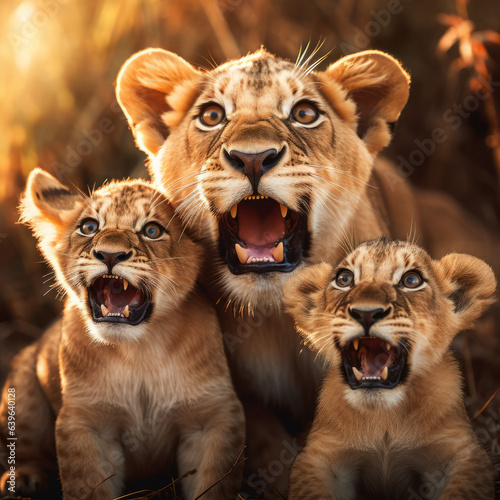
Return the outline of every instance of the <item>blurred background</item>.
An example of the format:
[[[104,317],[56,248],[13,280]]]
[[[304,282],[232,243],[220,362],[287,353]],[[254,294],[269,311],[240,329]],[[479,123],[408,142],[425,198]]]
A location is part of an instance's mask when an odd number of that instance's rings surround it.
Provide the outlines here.
[[[412,76],[410,100],[399,121],[392,145],[384,152],[415,185],[448,192],[494,232],[500,234],[500,137],[497,124],[500,110],[500,8],[499,0],[477,0],[468,4],[461,0],[87,0],[2,0],[0,4],[0,93],[2,101],[0,123],[0,382],[5,374],[6,363],[13,353],[39,336],[45,326],[57,316],[62,304],[46,275],[48,268],[42,262],[29,229],[16,224],[18,199],[30,170],[39,165],[66,183],[85,189],[112,177],[148,176],[144,165],[145,155],[135,147],[133,138],[115,98],[113,84],[121,65],[132,53],[147,47],[160,47],[174,51],[196,66],[207,68],[255,50],[262,45],[279,56],[295,60],[301,46],[323,42],[317,57],[331,51],[322,67],[349,53],[370,48],[385,50],[401,60]],[[469,390],[469,408],[475,413],[496,389],[499,378],[496,359],[484,359],[483,355],[467,348],[464,337],[463,362]],[[487,342],[498,349],[497,333],[492,325]]]

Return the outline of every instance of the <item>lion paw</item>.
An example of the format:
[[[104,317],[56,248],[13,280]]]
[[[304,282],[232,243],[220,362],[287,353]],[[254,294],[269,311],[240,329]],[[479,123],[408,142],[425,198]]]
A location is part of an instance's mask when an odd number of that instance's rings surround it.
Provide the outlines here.
[[[12,473],[8,471],[4,473],[0,479],[0,494],[3,496],[32,496],[47,489],[48,485],[48,477],[46,471],[41,467],[34,465],[21,465]]]

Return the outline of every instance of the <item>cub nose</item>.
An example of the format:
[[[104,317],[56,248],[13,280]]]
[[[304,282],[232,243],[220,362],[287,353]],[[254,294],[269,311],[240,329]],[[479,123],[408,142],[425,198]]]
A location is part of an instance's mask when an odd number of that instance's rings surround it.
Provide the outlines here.
[[[278,164],[284,155],[286,147],[284,146],[280,152],[273,148],[257,153],[249,153],[241,152],[236,150],[224,151],[224,155],[226,160],[234,169],[243,173],[248,177],[250,181],[255,193],[257,193],[259,181],[263,175]]]
[[[387,309],[381,308],[366,309],[354,308],[349,308],[349,313],[351,316],[353,318],[364,327],[365,333],[367,333],[372,325],[377,322],[388,316],[391,310],[390,305]]]
[[[132,251],[127,253],[123,251],[121,252],[110,252],[100,251],[94,250],[94,256],[99,260],[106,264],[110,273],[112,272],[112,268],[117,264],[125,261],[129,259],[132,255]]]

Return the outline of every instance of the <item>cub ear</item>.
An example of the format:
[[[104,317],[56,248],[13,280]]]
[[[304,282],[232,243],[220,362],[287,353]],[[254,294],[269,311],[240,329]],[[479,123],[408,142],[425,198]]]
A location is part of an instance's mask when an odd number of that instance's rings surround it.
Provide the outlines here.
[[[27,183],[26,189],[21,199],[20,209],[21,213],[21,222],[28,224],[33,225],[42,221],[49,222],[53,224],[63,224],[67,219],[73,215],[75,209],[78,208],[80,202],[84,200],[84,196],[79,193],[74,193],[70,191],[47,172],[36,167],[30,174]]]
[[[391,125],[396,122],[409,97],[410,76],[396,59],[389,55],[379,51],[365,51],[347,56],[334,63],[324,73],[318,73],[318,77],[327,84],[333,80],[346,91],[348,96],[355,102],[357,110],[357,134],[363,139],[370,153],[376,153],[389,144],[391,137]]]
[[[116,80],[116,91],[117,99],[128,120],[139,148],[152,157],[156,154],[169,134],[169,126],[179,123],[189,107],[194,101],[200,91],[196,85],[202,74],[186,61],[175,54],[161,49],[147,49],[132,56],[122,67]]]
[[[450,254],[435,263],[439,266],[446,281],[449,285],[449,299],[453,302],[454,308],[453,314],[457,317],[461,329],[466,329],[472,327],[476,319],[495,301],[496,281],[492,268],[483,261],[467,254]]]
[[[326,263],[321,263],[301,270],[287,281],[284,287],[284,291],[283,302],[287,311],[292,317],[296,324],[302,331],[310,333],[314,330],[315,318],[314,312],[317,310],[321,299],[328,282],[331,278],[333,267]]]

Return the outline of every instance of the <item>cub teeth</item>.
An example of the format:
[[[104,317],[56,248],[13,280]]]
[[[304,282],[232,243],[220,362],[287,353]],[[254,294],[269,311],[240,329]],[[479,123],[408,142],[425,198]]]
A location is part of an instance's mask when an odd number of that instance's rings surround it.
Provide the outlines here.
[[[123,311],[123,315],[127,318],[129,317],[129,307],[130,306],[126,305]]]
[[[127,280],[123,279],[123,289],[126,290],[127,290],[129,284]]]
[[[236,203],[231,209],[230,212],[231,216],[233,219],[236,218],[237,214],[238,207]]]
[[[359,343],[359,339],[354,339],[353,342],[353,346],[356,351],[358,350]]]
[[[248,257],[248,253],[246,249],[245,249],[237,243],[235,245],[235,250],[237,254],[239,261],[243,264],[247,263]]]
[[[356,367],[352,367],[353,372],[357,380],[360,381],[362,379],[363,375]]]
[[[280,207],[282,218],[285,218],[287,214],[288,210],[288,208],[280,203]]]
[[[108,309],[106,308],[104,304],[101,304],[101,310],[103,317],[106,317],[109,313]]]
[[[280,242],[273,251],[272,255],[273,255],[274,260],[277,262],[282,262],[284,258],[284,249],[283,242]]]
[[[388,368],[389,367],[385,366],[380,376],[384,381],[387,379],[388,375]]]

